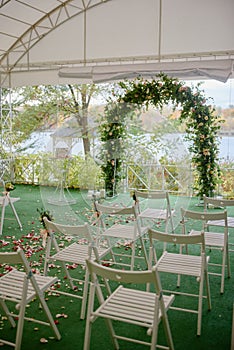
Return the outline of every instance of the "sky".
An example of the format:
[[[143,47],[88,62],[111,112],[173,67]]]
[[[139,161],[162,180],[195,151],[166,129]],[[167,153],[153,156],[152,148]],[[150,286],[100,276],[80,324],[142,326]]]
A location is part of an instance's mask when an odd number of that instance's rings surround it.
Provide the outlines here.
[[[211,80],[201,81],[203,82],[200,88],[203,89],[207,98],[211,97],[214,99],[214,103],[216,107],[228,108],[230,105],[234,105],[234,79],[230,79],[225,83],[223,83],[216,80]],[[196,81],[191,82],[195,85],[199,82],[197,81]],[[190,82],[187,82],[188,86]]]

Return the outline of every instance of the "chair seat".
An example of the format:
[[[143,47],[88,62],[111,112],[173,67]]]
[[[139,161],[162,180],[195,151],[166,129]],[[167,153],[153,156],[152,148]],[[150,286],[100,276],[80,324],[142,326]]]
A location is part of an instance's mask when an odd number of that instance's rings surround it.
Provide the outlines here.
[[[223,233],[211,232],[209,231],[204,233],[205,241],[206,246],[210,246],[223,247],[224,245],[224,239],[225,237]],[[190,233],[190,235],[193,235],[198,234],[198,231],[192,230]]]
[[[7,196],[3,197],[0,197],[0,206],[3,206],[3,203],[6,207],[9,203],[9,200]],[[20,200],[20,197],[10,197],[10,199],[12,203],[16,202]]]
[[[20,302],[22,298],[22,288],[25,276],[25,272],[22,272],[14,269],[2,277],[1,276],[0,291],[0,296],[4,296],[5,300],[10,300],[16,302]],[[50,286],[58,281],[58,277],[52,277],[40,275],[35,274],[35,278],[38,285],[41,291],[45,292]],[[26,304],[30,302],[36,295],[35,290],[30,281],[29,283]]]
[[[143,325],[146,327],[150,327],[153,323],[155,294],[154,293],[126,288],[120,285],[115,292],[108,298],[106,302],[101,305],[93,314],[97,316],[105,317],[110,319],[117,320],[134,324]],[[169,296],[163,296],[166,310],[170,307],[174,299],[174,295]],[[161,311],[159,311],[159,320],[161,317]]]
[[[139,217],[144,218],[155,219],[155,218],[163,220],[166,220],[168,218],[167,215],[167,210],[165,209],[160,209],[148,208],[144,210],[139,214]]]
[[[209,221],[208,220],[207,225],[217,226],[221,226],[221,227],[225,226],[225,224],[224,220],[211,220],[213,221]],[[234,228],[234,217],[227,217],[228,223],[228,227],[230,227]]]
[[[84,244],[85,245],[77,244],[75,241],[74,243],[63,249],[57,253],[56,253],[50,257],[51,259],[56,260],[78,264],[85,265],[86,263],[87,256],[89,255],[89,246]],[[98,250],[99,257],[101,258],[109,252],[109,249],[99,247],[97,250]],[[95,259],[94,253],[92,249],[91,258],[91,259]]]
[[[176,274],[189,275],[197,277],[200,277],[201,274],[202,258],[201,256],[194,256],[183,254],[172,253],[168,253],[166,250],[160,258],[157,264],[158,270],[160,272],[166,272]]]
[[[116,238],[134,240],[136,237],[136,227],[128,225],[124,225],[116,224],[111,227],[104,232],[102,234],[103,237],[108,236],[106,237],[111,237]]]

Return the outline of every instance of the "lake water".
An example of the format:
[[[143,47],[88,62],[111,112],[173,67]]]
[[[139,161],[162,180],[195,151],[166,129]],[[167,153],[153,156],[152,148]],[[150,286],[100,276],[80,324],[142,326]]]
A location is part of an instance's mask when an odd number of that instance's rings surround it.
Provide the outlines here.
[[[33,133],[32,138],[23,145],[28,145],[34,142],[33,146],[23,153],[49,152],[52,152],[53,143],[52,142],[51,132],[45,132],[41,133]],[[219,158],[226,161],[234,161],[234,136],[223,136],[221,139],[219,149],[220,147],[220,151]],[[183,141],[183,135],[177,134],[168,134],[165,138],[165,143],[170,142],[170,144],[175,144],[176,148],[174,151],[175,154],[180,155],[188,153],[186,141]],[[72,149],[72,154],[83,154],[83,146],[81,141],[77,142]]]

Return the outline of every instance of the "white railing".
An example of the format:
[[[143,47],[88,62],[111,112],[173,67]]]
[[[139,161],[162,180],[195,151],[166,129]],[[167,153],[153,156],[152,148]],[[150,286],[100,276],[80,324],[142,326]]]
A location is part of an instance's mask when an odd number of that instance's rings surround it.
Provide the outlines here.
[[[123,171],[124,178],[121,184],[122,190],[127,191],[137,188],[156,189],[165,189],[172,193],[174,192],[183,195],[193,195],[193,171],[191,166],[179,164],[169,164],[165,165],[157,164],[125,164]],[[53,177],[53,171],[55,167],[54,163],[57,159],[48,157],[36,156],[32,157],[18,157],[14,159],[0,159],[0,178],[13,181],[20,184],[21,183],[37,185],[44,184],[51,184],[56,185],[56,177]],[[234,196],[234,168],[227,165],[220,166],[223,174],[222,180],[217,189],[217,194],[224,195],[227,193]],[[72,158],[68,159],[61,160],[60,167],[64,160],[66,163],[66,168],[73,169],[76,164],[77,166],[77,161]],[[73,186],[81,187],[82,184],[74,182],[74,177],[67,175],[66,178],[66,184],[68,187]],[[83,169],[83,172],[87,172],[87,169]],[[54,178],[54,182],[51,182],[51,178]]]
[[[173,165],[167,164],[169,165],[154,164],[146,165],[127,164],[126,169],[125,188],[130,190],[135,188],[139,188],[167,190],[171,192],[174,192],[186,195],[190,195],[192,190],[193,180],[192,171],[191,167],[178,165],[173,164]]]

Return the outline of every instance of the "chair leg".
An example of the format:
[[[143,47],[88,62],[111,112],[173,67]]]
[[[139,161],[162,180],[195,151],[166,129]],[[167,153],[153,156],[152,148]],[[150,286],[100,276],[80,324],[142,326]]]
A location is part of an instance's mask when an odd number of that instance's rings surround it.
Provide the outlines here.
[[[226,252],[226,248],[224,248],[222,256],[222,264],[221,279],[221,283],[220,294],[223,294],[224,292],[224,284],[225,276],[226,260],[227,256]]]
[[[68,279],[71,289],[74,290],[75,286],[74,285],[73,280],[70,274],[67,269],[65,262],[61,262],[62,266],[63,269],[67,279]]]
[[[154,318],[154,322],[153,322],[155,326],[154,326],[152,330],[151,341],[151,345],[150,350],[155,350],[157,344],[158,334],[159,315],[159,298],[160,297],[156,296],[155,305],[155,310],[157,310],[157,312],[155,312]]]
[[[167,339],[167,343],[169,347],[170,350],[174,350],[174,345],[172,336],[169,323],[167,315],[167,313],[165,313],[165,314],[162,318],[162,320],[164,327],[166,338]]]
[[[91,283],[90,288],[89,298],[88,305],[88,309],[87,314],[85,331],[84,342],[83,350],[89,350],[90,348],[90,344],[91,334],[92,324],[95,319],[91,320],[93,309],[95,294],[95,287],[93,283]],[[115,336],[115,333],[112,324],[113,323],[109,320],[105,319],[106,324],[111,336],[112,341],[115,348],[117,350],[119,349],[119,345],[117,340]],[[99,302],[103,301],[103,296],[101,291],[100,286],[97,286],[97,295]]]
[[[89,281],[89,273],[87,268],[86,267],[85,275],[85,279],[84,283],[83,292],[82,305],[81,310],[80,319],[84,319],[85,317],[86,308],[87,300],[88,291]]]
[[[11,200],[10,196],[7,198],[9,199],[9,203],[11,207],[17,221],[19,226],[20,230],[22,230],[22,225],[19,218],[14,206],[14,205]]]
[[[13,317],[12,317],[10,312],[6,304],[3,300],[0,300],[0,304],[7,317],[9,322],[14,329],[16,326],[16,324]]]
[[[145,246],[144,240],[142,236],[140,236],[140,240],[142,247],[144,256],[146,263],[147,267],[148,265],[148,258]]]
[[[90,345],[91,333],[92,324],[89,319],[87,319],[85,331],[85,335],[84,340],[83,350],[88,350],[90,349]]]
[[[230,262],[229,254],[228,243],[226,246],[226,254],[227,264],[228,278],[230,278],[231,277],[231,273]]]
[[[111,242],[108,236],[107,239],[108,247],[110,247],[110,251],[111,257],[114,263],[116,263],[115,255],[112,248]]]
[[[0,235],[2,235],[4,221],[5,211],[5,199],[3,199],[2,211],[1,216],[1,222],[0,231]]]
[[[180,286],[181,279],[181,275],[178,275],[177,278],[177,288],[181,287]]]
[[[39,293],[38,295],[40,302],[41,305],[49,322],[52,329],[57,339],[60,340],[61,338],[61,336],[57,327],[52,316],[50,311],[44,298]]]
[[[175,233],[173,221],[172,217],[170,217],[170,221],[172,233]]]
[[[22,297],[20,308],[18,322],[16,335],[15,346],[15,350],[20,350],[21,348],[22,337],[24,324],[25,312],[26,306],[26,302],[28,287],[29,280],[28,278],[24,278],[23,287],[23,293],[22,291],[23,299]]]
[[[105,319],[107,327],[111,336],[111,339],[113,343],[115,349],[118,350],[119,350],[119,345],[115,335],[114,329],[112,324],[111,320],[107,319]]]
[[[208,310],[211,310],[211,304],[210,289],[208,273],[207,269],[205,269],[202,273],[200,279],[199,293],[198,310],[197,330],[197,335],[200,336],[201,334],[202,315],[203,296],[204,282],[204,277],[206,280],[207,300],[208,302]]]
[[[93,310],[94,299],[95,295],[95,288],[93,284],[91,284],[90,288],[90,292],[88,304],[88,308],[87,315],[85,331],[84,341],[83,350],[89,350],[90,346],[91,333],[92,323],[90,318]]]
[[[134,268],[135,256],[135,242],[132,242],[132,247],[131,262],[131,270],[135,269]]]
[[[199,293],[198,306],[198,310],[197,327],[197,336],[200,336],[201,334],[202,315],[202,311],[203,297],[204,279],[204,270],[201,277],[200,276],[199,289]]]
[[[208,309],[210,312],[211,308],[211,295],[210,290],[209,277],[208,272],[209,271],[205,270],[205,274],[206,286],[207,295]]]

